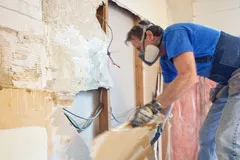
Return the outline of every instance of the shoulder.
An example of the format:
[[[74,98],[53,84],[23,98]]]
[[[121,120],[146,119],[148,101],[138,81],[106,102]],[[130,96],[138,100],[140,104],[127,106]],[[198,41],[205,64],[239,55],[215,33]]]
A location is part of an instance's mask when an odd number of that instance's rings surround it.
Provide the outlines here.
[[[191,25],[191,23],[175,23],[177,24],[173,24],[169,26],[165,29],[165,33],[166,33],[177,30],[186,29],[187,26]]]
[[[192,30],[192,29],[204,27],[205,26],[199,25],[201,24],[191,23],[177,23],[173,24],[169,26],[165,29],[165,32],[168,32],[176,30]]]
[[[183,33],[184,34],[186,35],[184,36],[188,35],[186,36],[192,35],[192,33],[194,29],[193,25],[195,24],[189,23],[177,23],[172,25],[171,25],[166,28],[164,32],[163,39],[164,37],[164,41],[170,40],[170,41],[174,38],[178,38],[180,37],[181,39]]]
[[[210,32],[214,31],[216,32],[220,32],[219,30],[206,26],[200,24],[194,23],[175,23],[177,24],[173,24],[169,26],[165,29],[164,33],[165,37],[168,33],[176,33],[180,31],[181,30],[185,32],[191,33],[200,32],[198,31],[203,32],[201,31],[206,32]]]

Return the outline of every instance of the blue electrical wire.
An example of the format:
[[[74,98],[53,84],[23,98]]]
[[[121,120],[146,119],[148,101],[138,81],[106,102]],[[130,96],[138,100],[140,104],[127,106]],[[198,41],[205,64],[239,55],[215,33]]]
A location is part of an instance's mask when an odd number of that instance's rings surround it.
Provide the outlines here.
[[[80,127],[75,120],[69,115],[65,113],[64,114],[70,122],[73,127],[77,129],[76,130],[80,133],[82,131],[86,130],[99,115],[101,112],[103,108],[103,104],[101,102],[100,104],[93,113],[90,118],[85,118],[75,114],[76,113],[73,113],[70,111],[64,108],[62,109],[66,112],[80,119],[86,120]]]

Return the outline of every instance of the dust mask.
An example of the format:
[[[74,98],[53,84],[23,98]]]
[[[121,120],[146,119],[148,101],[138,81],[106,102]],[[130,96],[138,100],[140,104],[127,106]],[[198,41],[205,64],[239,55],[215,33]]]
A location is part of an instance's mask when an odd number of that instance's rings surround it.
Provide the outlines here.
[[[150,66],[156,62],[160,55],[160,51],[158,47],[154,45],[147,45],[146,48],[144,48],[144,52],[140,52],[139,54],[139,58],[148,65]],[[137,24],[142,28],[143,28],[143,34],[141,40],[141,41],[143,45],[144,46],[145,35],[146,29],[153,25],[150,24],[149,26],[141,25]],[[162,39],[162,37],[160,41],[159,39],[159,43],[158,46],[160,46]]]
[[[149,63],[155,62],[155,61],[159,56],[159,48],[153,45],[147,45],[145,49],[145,52],[144,57],[145,61],[147,61]]]

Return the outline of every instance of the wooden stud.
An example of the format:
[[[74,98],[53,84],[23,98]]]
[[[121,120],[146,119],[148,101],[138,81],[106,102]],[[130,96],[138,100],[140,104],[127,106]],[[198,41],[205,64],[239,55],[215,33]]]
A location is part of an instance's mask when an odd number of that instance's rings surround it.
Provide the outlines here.
[[[98,132],[99,134],[107,130],[109,130],[110,115],[109,114],[110,110],[109,95],[109,90],[108,90],[104,88],[100,88],[98,91],[100,94],[102,89],[102,99],[103,107],[104,107],[100,115],[99,116],[99,130]],[[97,13],[98,16],[97,17],[104,31],[107,33],[107,27],[106,23],[108,23],[108,3],[107,1],[104,5],[98,8]]]
[[[110,109],[109,105],[110,107],[109,98],[109,90],[108,90],[104,88],[102,88],[102,97],[103,109],[100,115],[99,116],[99,133],[103,133],[105,131],[109,130],[110,123],[109,125],[110,119],[110,113],[109,115],[110,110],[109,107]],[[100,90],[99,92],[101,92]]]
[[[144,104],[144,95],[143,78],[143,64],[141,60],[140,60],[138,56],[138,52],[137,49],[134,48],[135,70],[135,85],[136,105],[139,106]],[[140,18],[136,17],[134,17],[134,25],[138,23],[140,20]]]

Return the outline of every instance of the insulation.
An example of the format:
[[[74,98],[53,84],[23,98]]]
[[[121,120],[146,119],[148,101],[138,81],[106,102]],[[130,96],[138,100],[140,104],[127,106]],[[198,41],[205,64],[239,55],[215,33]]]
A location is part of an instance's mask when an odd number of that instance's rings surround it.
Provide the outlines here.
[[[183,160],[188,159],[197,160],[198,154],[198,142],[199,130],[208,112],[210,105],[211,107],[211,103],[209,100],[209,94],[210,88],[214,87],[215,83],[209,80],[204,79],[200,77],[200,82],[193,87],[190,91],[179,100],[174,103],[173,113],[173,117],[171,121],[172,126],[171,131],[171,146],[169,146],[168,154],[165,155],[167,156],[162,158],[165,160],[172,159],[176,159]]]

